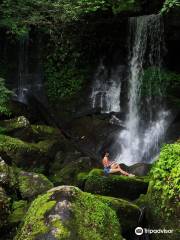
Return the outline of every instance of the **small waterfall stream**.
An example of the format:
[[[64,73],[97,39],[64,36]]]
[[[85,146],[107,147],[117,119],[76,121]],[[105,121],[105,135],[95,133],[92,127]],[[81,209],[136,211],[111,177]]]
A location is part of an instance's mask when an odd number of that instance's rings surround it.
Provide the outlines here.
[[[103,62],[103,60],[101,60],[94,77],[94,82],[93,82],[91,98],[93,108],[100,108],[101,112],[104,113],[116,112],[120,112],[120,103],[121,87],[121,83],[123,68],[123,66],[117,66],[108,70],[105,66]]]
[[[32,49],[30,49],[32,42],[30,45],[31,39],[30,41],[29,36],[26,36],[21,39],[20,38],[19,47],[18,70],[18,83],[16,91],[18,101],[23,103],[27,103],[27,96],[30,92],[34,95],[40,99],[44,98],[42,79],[42,73],[40,56],[40,52],[41,46],[40,39],[37,39],[36,44],[35,43],[37,50],[33,52],[33,57],[32,54]]]
[[[170,111],[166,108],[163,97],[165,89],[161,80],[160,70],[162,66],[165,47],[163,33],[164,30],[162,18],[158,15],[145,15],[147,16],[133,17],[129,18],[129,46],[127,72],[128,72],[127,81],[128,88],[127,93],[128,102],[125,108],[125,113],[124,130],[120,130],[113,145],[113,149],[116,149],[116,161],[130,165],[140,162],[150,162],[154,160],[158,153],[168,127],[171,115]],[[118,70],[112,71],[110,75],[107,74],[107,68],[101,63],[95,75],[95,79],[93,85],[93,89],[91,97],[92,101],[92,108],[100,107],[102,113],[105,112],[120,112],[122,108],[120,100],[123,73],[121,71],[121,78]],[[148,70],[150,74],[146,77]]]

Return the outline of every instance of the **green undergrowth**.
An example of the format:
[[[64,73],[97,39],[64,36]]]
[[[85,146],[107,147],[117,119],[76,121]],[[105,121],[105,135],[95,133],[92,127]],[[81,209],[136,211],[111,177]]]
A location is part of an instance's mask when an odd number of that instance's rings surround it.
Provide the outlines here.
[[[150,197],[152,202],[155,206],[155,212],[164,219],[169,219],[167,218],[173,217],[174,213],[176,216],[180,205],[179,206],[180,186],[180,170],[179,172],[180,166],[180,142],[176,142],[178,143],[165,145],[162,149],[158,160],[153,167],[151,171],[151,180],[148,194]]]

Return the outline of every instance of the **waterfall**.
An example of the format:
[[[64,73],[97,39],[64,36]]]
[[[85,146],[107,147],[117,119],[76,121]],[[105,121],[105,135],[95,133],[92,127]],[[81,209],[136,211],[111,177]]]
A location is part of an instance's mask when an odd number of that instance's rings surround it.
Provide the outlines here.
[[[94,108],[98,108],[100,109],[102,113],[119,112],[120,112],[120,103],[121,87],[121,83],[123,68],[124,67],[120,65],[109,70],[104,65],[102,60],[101,60],[96,72],[94,78],[92,89],[91,99],[92,107]]]
[[[25,98],[26,93],[28,90],[28,85],[26,77],[29,71],[28,63],[28,59],[29,53],[28,55],[29,36],[22,38],[19,43],[19,55],[18,74],[18,78],[17,95],[18,101],[23,102],[23,103],[26,102],[26,96]]]
[[[130,30],[129,35],[129,48],[128,81],[129,85],[128,104],[128,110],[125,122],[125,129],[119,133],[116,143],[120,145],[116,159],[118,162],[122,162],[128,165],[143,161],[152,161],[158,153],[160,145],[162,141],[168,126],[168,120],[170,116],[170,112],[166,108],[163,102],[163,84],[161,81],[160,71],[162,64],[164,46],[163,31],[163,23],[159,15],[147,15],[149,16],[131,17],[129,23]],[[150,74],[147,79],[144,80],[146,69],[150,69]]]
[[[18,101],[23,103],[27,103],[27,98],[28,94],[32,94],[42,101],[45,97],[43,90],[42,78],[42,74],[41,59],[40,55],[41,43],[39,38],[37,36],[37,40],[35,42],[33,47],[38,49],[32,49],[32,43],[29,38],[29,36],[26,36],[19,40],[19,47],[18,78],[18,85],[16,91],[17,95],[17,99]]]

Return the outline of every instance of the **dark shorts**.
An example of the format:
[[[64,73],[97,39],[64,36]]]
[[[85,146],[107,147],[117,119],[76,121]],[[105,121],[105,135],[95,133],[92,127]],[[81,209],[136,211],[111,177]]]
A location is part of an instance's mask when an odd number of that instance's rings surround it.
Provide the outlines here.
[[[104,173],[106,176],[109,175],[110,171],[110,167],[105,167],[104,169]]]

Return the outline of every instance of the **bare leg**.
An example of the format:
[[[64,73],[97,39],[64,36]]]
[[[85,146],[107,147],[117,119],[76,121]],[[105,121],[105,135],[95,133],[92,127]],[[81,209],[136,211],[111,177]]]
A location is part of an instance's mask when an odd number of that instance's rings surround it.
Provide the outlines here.
[[[115,173],[120,172],[119,169],[110,169],[110,173]]]

